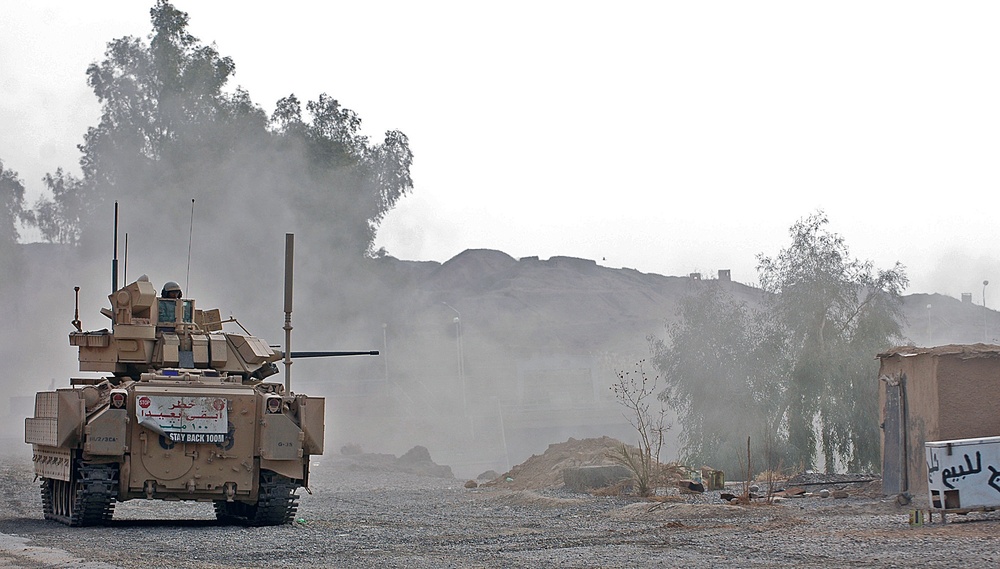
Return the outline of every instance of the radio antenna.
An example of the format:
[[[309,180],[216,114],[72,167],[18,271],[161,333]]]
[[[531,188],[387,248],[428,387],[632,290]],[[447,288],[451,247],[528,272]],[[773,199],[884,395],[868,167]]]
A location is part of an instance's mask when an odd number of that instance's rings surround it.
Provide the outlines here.
[[[285,318],[284,322],[285,340],[285,356],[284,360],[285,370],[285,388],[286,394],[290,393],[290,370],[293,362],[291,356],[291,334],[292,328],[291,321],[292,305],[294,242],[294,234],[286,233],[285,248],[285,271],[284,294],[284,306]]]
[[[118,231],[119,211],[118,202],[115,200],[114,211],[114,251],[112,265],[112,294],[118,290]]]
[[[127,275],[128,246],[128,234],[126,231],[124,242],[124,249],[123,272],[123,282],[128,282]]]
[[[190,266],[191,262],[191,257],[193,233],[194,208],[196,199],[192,198],[191,203],[191,211],[189,235],[189,244],[187,262],[187,272],[184,290],[187,291],[187,298],[191,297],[189,289]]]

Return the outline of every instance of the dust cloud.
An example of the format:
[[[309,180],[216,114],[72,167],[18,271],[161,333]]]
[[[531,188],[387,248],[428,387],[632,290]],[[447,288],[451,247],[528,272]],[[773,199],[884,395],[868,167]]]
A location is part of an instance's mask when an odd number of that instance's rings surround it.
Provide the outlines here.
[[[417,444],[428,447],[437,463],[451,465],[458,476],[472,477],[490,468],[502,472],[556,441],[606,435],[629,441],[635,438],[609,388],[617,371],[646,356],[645,336],[661,327],[690,280],[599,267],[591,261],[566,258],[517,260],[497,251],[470,250],[445,263],[402,261],[389,256],[341,264],[324,257],[324,245],[309,241],[306,231],[296,234],[293,350],[380,350],[381,356],[297,360],[292,367],[292,390],[327,397],[327,455],[348,444],[360,445],[365,451],[400,454]],[[4,355],[13,371],[3,382],[11,402],[9,432],[19,433],[35,391],[68,385],[68,377],[89,375],[77,371],[76,352],[66,341],[73,315],[73,286],[80,286],[80,317],[86,330],[102,329],[110,324],[98,311],[110,303],[113,211],[107,214],[106,250],[89,256],[83,247],[38,243],[21,245],[22,268],[1,292],[12,310],[0,332]],[[273,345],[281,344],[284,232],[295,232],[294,214],[271,204],[272,219],[287,220],[255,227],[209,210],[196,200],[188,294],[200,308],[218,308]],[[120,269],[130,281],[145,273],[158,289],[168,279],[185,286],[190,208],[161,239],[145,230],[142,220],[122,204],[120,235],[130,235],[127,264],[120,246]],[[283,382],[283,373],[269,379]]]
[[[355,174],[335,170],[318,173],[305,146],[237,140],[209,161],[190,156],[163,158],[153,164],[132,162],[137,156],[109,155],[117,161],[106,167],[118,176],[83,221],[80,244],[26,243],[3,258],[0,300],[8,309],[0,329],[0,351],[9,372],[0,380],[11,405],[4,424],[15,438],[32,412],[34,392],[68,385],[68,378],[95,375],[78,371],[76,350],[67,344],[74,313],[74,287],[80,286],[79,316],[86,331],[111,327],[99,310],[110,303],[115,201],[119,203],[119,287],[145,274],[158,290],[168,279],[178,282],[200,309],[218,308],[273,345],[283,342],[282,323],[284,233],[296,234],[293,350],[381,350],[382,356],[299,360],[292,367],[293,390],[327,397],[327,454],[353,443],[367,451],[400,454],[417,444],[428,447],[435,459],[467,477],[489,469],[502,471],[547,445],[570,438],[609,435],[630,440],[629,428],[608,389],[616,371],[601,365],[603,352],[644,352],[648,324],[657,329],[660,316],[646,313],[623,317],[643,324],[623,337],[615,331],[624,301],[600,279],[590,288],[578,284],[577,272],[599,270],[593,262],[568,259],[518,261],[500,252],[470,251],[446,263],[420,263],[364,254],[377,225]],[[616,311],[615,317],[579,311],[596,297],[601,311]],[[207,132],[193,138],[212,139],[219,133]]]
[[[367,451],[399,454],[419,443],[462,476],[507,468],[550,443],[573,437],[612,435],[629,441],[630,430],[610,392],[616,371],[607,362],[627,367],[645,355],[645,335],[659,328],[671,305],[651,283],[643,293],[628,290],[639,274],[607,272],[592,262],[565,258],[516,260],[498,251],[469,251],[444,264],[402,261],[370,250],[381,217],[414,185],[408,174],[412,158],[405,135],[393,130],[375,143],[360,131],[361,119],[324,93],[302,106],[293,94],[280,100],[270,118],[243,90],[222,91],[236,65],[186,33],[187,16],[164,1],[154,4],[151,36],[113,39],[104,57],[87,70],[88,82],[103,107],[101,122],[85,133],[80,161],[83,183],[55,174],[82,201],[79,244],[25,243],[0,257],[0,300],[6,308],[0,330],[0,354],[8,370],[0,381],[11,402],[5,426],[18,437],[37,391],[68,385],[69,376],[83,376],[67,339],[74,316],[74,287],[79,286],[79,317],[87,331],[111,326],[100,313],[113,289],[146,274],[157,289],[167,280],[177,281],[200,309],[217,308],[274,346],[282,342],[284,233],[296,234],[293,350],[381,350],[382,356],[299,360],[292,367],[292,390],[328,397],[326,453],[336,453],[342,445],[359,445]],[[111,279],[115,202],[119,203],[119,283]],[[597,278],[585,285],[581,273]]]

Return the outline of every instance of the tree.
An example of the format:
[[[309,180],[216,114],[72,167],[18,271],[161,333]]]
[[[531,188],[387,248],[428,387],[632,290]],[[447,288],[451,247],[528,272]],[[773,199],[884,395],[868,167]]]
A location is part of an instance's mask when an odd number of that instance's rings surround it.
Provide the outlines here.
[[[35,204],[35,218],[47,240],[70,242],[106,239],[107,205],[113,200],[123,201],[133,218],[142,219],[144,230],[162,235],[161,240],[183,241],[187,234],[176,229],[186,217],[188,198],[199,197],[223,233],[239,233],[242,239],[256,239],[257,232],[247,231],[256,221],[281,219],[288,227],[311,233],[309,241],[323,241],[328,258],[354,258],[371,253],[375,232],[383,217],[412,186],[409,170],[413,159],[405,134],[389,130],[381,143],[373,144],[360,133],[361,118],[325,93],[305,104],[309,116],[304,120],[299,99],[293,95],[282,99],[270,118],[242,88],[230,93],[224,89],[236,71],[235,61],[220,54],[214,45],[204,45],[188,31],[189,17],[166,0],[158,0],[150,11],[152,27],[148,42],[131,36],[110,41],[103,61],[88,66],[87,80],[102,107],[100,123],[88,130],[80,147],[82,176],[78,179],[58,170],[45,178],[50,195]]]
[[[25,188],[16,171],[5,169],[2,160],[0,160],[0,246],[8,250],[19,238],[18,224],[23,220],[30,219],[23,206]]]
[[[877,470],[879,457],[878,406],[875,355],[901,338],[901,292],[908,282],[903,267],[897,263],[891,270],[875,270],[871,262],[852,259],[842,237],[827,230],[827,217],[821,211],[796,222],[790,229],[792,244],[773,258],[758,255],[760,279],[764,293],[758,309],[734,301],[718,282],[701,283],[702,291],[681,301],[681,321],[670,328],[667,341],[655,344],[655,360],[669,387],[665,394],[678,411],[686,460],[718,465],[733,471],[748,434],[758,447],[753,452],[757,466],[794,465],[808,468],[814,466],[817,444],[821,447],[825,469],[833,471],[839,461],[852,470]]]
[[[54,174],[46,174],[43,180],[53,198],[40,197],[30,213],[30,222],[39,229],[44,239],[50,242],[64,244],[76,244],[80,236],[81,217],[84,213],[81,201],[85,194],[80,179],[58,168]]]
[[[20,265],[23,261],[16,246],[20,236],[18,228],[21,222],[31,222],[30,212],[24,209],[24,196],[25,188],[17,172],[5,167],[0,159],[0,272],[4,275],[0,280],[0,294],[4,295],[5,304],[13,303],[19,306],[13,297],[8,298],[7,294],[12,290],[10,285],[20,279],[23,273]],[[17,314],[19,310],[16,305],[13,310],[13,314]]]
[[[656,366],[665,377],[667,389],[659,395],[677,410],[681,427],[682,460],[690,464],[706,464],[730,472],[738,472],[746,437],[751,435],[755,446],[754,455],[766,457],[760,462],[778,464],[784,441],[780,409],[789,365],[782,335],[769,315],[734,300],[726,291],[722,283],[709,281],[698,284],[702,289],[680,300],[680,321],[670,327],[667,340],[652,343]]]
[[[908,282],[903,265],[898,263],[890,270],[876,270],[871,262],[852,258],[842,236],[827,231],[828,218],[821,210],[793,224],[790,230],[793,244],[773,258],[758,254],[758,269],[762,288],[771,294],[769,308],[785,330],[793,359],[788,390],[788,431],[796,462],[810,466],[814,463],[818,424],[825,469],[832,471],[838,458],[853,470],[878,469],[879,447],[876,369],[873,356],[902,337],[902,313],[901,294]]]

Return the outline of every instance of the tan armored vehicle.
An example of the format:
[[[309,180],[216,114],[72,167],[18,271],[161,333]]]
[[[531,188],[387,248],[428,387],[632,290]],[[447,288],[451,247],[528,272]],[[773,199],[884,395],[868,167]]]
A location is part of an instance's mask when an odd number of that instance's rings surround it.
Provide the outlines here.
[[[310,456],[323,454],[325,399],[292,393],[285,385],[263,381],[279,371],[274,363],[286,355],[248,333],[224,332],[219,310],[199,310],[192,299],[183,298],[176,283],[168,283],[159,294],[145,276],[110,294],[111,308],[101,310],[112,321],[111,330],[81,331],[78,310],[69,344],[79,348],[80,371],[109,373],[101,379],[71,379],[68,387],[36,394],[34,418],[26,418],[25,441],[33,445],[34,472],[41,478],[44,517],[73,526],[100,524],[111,520],[115,501],[142,499],[213,501],[219,521],[259,525],[276,525],[291,522],[297,507],[296,489],[308,486]],[[286,271],[286,351],[290,332],[291,279]],[[312,352],[305,355],[335,355],[378,354],[374,352]]]

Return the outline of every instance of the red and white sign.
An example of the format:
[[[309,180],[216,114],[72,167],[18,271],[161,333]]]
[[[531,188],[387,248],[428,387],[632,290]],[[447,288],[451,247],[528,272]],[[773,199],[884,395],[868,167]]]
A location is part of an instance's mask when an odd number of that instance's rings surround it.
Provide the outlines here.
[[[139,422],[153,422],[168,433],[179,433],[185,435],[184,440],[200,442],[201,437],[187,437],[191,434],[215,434],[226,435],[228,428],[228,410],[225,399],[218,397],[183,397],[159,395],[139,396],[136,414]]]

